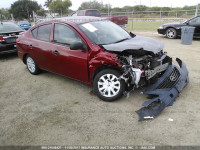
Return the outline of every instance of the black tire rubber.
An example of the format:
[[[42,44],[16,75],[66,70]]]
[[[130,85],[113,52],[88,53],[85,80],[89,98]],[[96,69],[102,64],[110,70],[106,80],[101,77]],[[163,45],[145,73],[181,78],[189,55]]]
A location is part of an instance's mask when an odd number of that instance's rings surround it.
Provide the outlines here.
[[[27,60],[29,57],[32,58],[33,62],[34,60],[35,67],[35,71],[33,72],[30,71],[27,65],[27,68],[28,70],[31,74],[36,75],[40,73],[40,70],[35,61],[30,55],[27,55],[26,58],[26,66],[27,64]]]
[[[111,102],[117,100],[122,96],[125,89],[125,84],[124,80],[120,80],[120,89],[117,95],[112,97],[106,97],[101,94],[98,89],[98,84],[99,78],[105,74],[112,74],[116,76],[116,77],[120,77],[121,75],[118,71],[111,69],[106,69],[101,71],[95,76],[95,77],[93,81],[93,89],[94,91],[100,99],[107,102]]]
[[[174,39],[177,38],[177,33],[176,29],[172,28],[168,28],[166,31],[166,37],[170,39]],[[173,37],[169,37],[167,36],[167,32],[170,31],[171,30],[175,33]]]

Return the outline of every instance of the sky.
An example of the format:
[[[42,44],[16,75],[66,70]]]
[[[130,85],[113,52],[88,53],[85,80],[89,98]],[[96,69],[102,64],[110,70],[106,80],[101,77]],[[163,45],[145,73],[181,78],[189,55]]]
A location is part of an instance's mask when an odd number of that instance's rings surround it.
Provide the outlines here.
[[[111,4],[112,7],[118,7],[129,6],[140,5],[140,4],[153,7],[153,6],[166,7],[182,7],[186,5],[190,6],[193,5],[197,5],[195,4],[200,3],[200,0],[96,0],[105,4]],[[0,0],[0,8],[9,8],[13,2],[18,1],[16,0]],[[75,10],[77,10],[82,2],[89,1],[91,0],[71,0],[72,4],[72,7],[71,5],[70,9]],[[36,1],[43,6],[46,0],[34,0]]]

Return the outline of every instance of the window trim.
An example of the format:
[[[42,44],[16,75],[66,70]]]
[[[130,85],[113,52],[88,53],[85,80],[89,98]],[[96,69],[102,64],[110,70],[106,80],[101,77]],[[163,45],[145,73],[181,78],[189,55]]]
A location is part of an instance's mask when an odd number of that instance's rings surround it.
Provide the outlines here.
[[[54,32],[55,26],[56,24],[63,25],[67,27],[72,30],[76,35],[77,33],[77,35],[85,46],[87,50],[84,51],[88,51],[88,47],[84,40],[83,39],[79,34],[80,33],[76,32],[76,30],[70,26],[64,23],[55,22],[54,24],[53,22],[53,29],[52,33],[53,31],[52,36],[52,43],[58,45],[65,46],[66,47],[70,47],[70,44],[68,45],[60,43],[54,42]]]
[[[46,24],[42,24],[38,26],[37,26],[31,30],[31,34],[33,38],[40,41],[47,42],[51,43],[51,39],[52,29],[52,23],[44,23]],[[45,25],[51,25],[50,33],[49,37],[49,41],[46,41],[38,39],[38,28],[42,26],[44,26]],[[32,31],[34,30],[37,29],[37,34],[36,38],[34,37]]]
[[[33,29],[32,28],[31,33],[33,38],[36,39],[37,39],[38,33],[38,27],[37,27]],[[33,30],[37,30],[36,37],[34,37],[33,32]]]

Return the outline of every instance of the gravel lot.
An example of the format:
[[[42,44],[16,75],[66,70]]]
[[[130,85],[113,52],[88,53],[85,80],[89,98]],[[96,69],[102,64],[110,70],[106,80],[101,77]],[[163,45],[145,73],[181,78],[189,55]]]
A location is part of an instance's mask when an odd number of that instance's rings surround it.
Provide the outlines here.
[[[165,45],[165,51],[174,58],[179,57],[186,63],[189,73],[190,83],[182,92],[172,107],[167,107],[156,119],[140,122],[138,122],[138,117],[135,111],[141,108],[142,103],[147,100],[145,95],[139,93],[145,89],[140,89],[130,94],[129,98],[124,97],[117,101],[110,103],[99,100],[97,96],[92,93],[92,88],[83,84],[48,72],[44,72],[36,76],[30,74],[23,63],[18,58],[16,54],[12,55],[0,56],[0,146],[11,145],[101,145],[153,145],[157,146],[170,145],[200,145],[200,93],[199,89],[200,85],[200,40],[194,40],[192,45],[182,45],[180,39],[170,40],[161,35],[159,35],[155,32],[137,32],[136,34],[152,37],[162,41]],[[170,117],[174,121],[169,121]]]

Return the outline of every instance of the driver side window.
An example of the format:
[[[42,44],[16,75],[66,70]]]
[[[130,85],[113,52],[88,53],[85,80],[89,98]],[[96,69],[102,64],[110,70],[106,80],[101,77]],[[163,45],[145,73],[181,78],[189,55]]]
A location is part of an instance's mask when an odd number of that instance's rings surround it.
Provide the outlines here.
[[[197,17],[189,21],[190,24],[200,24],[200,17]]]
[[[68,46],[74,42],[82,42],[78,35],[72,30],[68,27],[64,25],[60,24],[55,24],[54,29],[54,42],[57,43],[61,44],[68,45]]]

